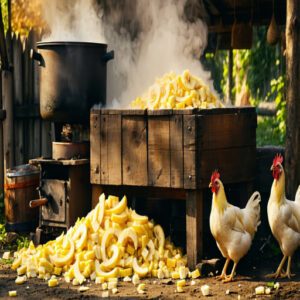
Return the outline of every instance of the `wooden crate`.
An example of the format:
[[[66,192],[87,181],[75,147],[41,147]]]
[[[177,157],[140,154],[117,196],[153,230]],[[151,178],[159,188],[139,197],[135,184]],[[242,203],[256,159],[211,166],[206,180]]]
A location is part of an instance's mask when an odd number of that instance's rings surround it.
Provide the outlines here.
[[[189,189],[193,190],[207,188],[213,169],[219,169],[224,183],[236,183],[254,180],[255,168],[256,134],[256,113],[254,108],[250,107],[243,108],[229,108],[205,110],[194,109],[190,110],[121,110],[111,109],[91,110],[91,183],[105,185],[119,185]]]

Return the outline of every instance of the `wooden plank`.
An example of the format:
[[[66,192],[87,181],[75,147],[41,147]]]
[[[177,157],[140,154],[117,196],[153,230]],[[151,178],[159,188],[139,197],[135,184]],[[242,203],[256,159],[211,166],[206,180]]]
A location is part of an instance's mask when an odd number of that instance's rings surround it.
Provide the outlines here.
[[[121,158],[121,115],[114,115],[116,114],[108,115],[103,115],[103,113],[100,117],[100,126],[101,124],[100,135],[101,140],[100,142],[101,146],[100,159],[100,171],[101,176],[100,180],[101,184],[122,184]]]
[[[144,116],[135,116],[122,116],[122,167],[123,185],[129,185],[146,186],[148,183],[147,156],[147,122]]]
[[[1,109],[0,110],[0,121],[4,121],[6,117],[6,111]],[[1,83],[1,79],[0,77],[0,81]]]
[[[93,183],[92,188],[92,204],[91,202],[92,209],[98,204],[100,195],[104,192],[104,187],[100,185],[94,185]]]
[[[105,192],[106,196],[111,195],[116,195],[120,197],[125,195],[129,198],[127,199],[139,197],[144,198],[158,198],[162,201],[177,200],[182,201],[186,200],[186,190],[182,189],[178,189],[174,188],[175,189],[156,187],[152,187],[121,185],[96,185],[92,184],[93,194],[93,203],[97,202],[99,197],[100,193]]]
[[[4,181],[5,173],[4,154],[4,149],[3,144],[4,146],[3,127],[3,122],[5,118],[2,118],[1,117],[0,128],[0,145],[2,145],[0,148],[0,193],[3,193],[4,196]],[[2,76],[0,73],[0,102],[1,114],[5,114],[5,116],[6,118],[6,111],[1,108],[3,108],[2,95],[2,87],[3,89],[2,82]]]
[[[22,104],[23,98],[23,88],[22,84],[23,80],[22,55],[22,44],[19,38],[13,37],[13,52],[14,70],[13,74],[14,86],[14,118],[16,115],[16,107]],[[15,146],[15,161],[17,165],[24,163],[24,143],[23,134],[24,136],[23,127],[23,120],[15,120],[15,128],[14,132]]]
[[[147,115],[150,116],[164,116],[171,115],[173,114],[173,110],[171,109],[155,109],[157,110],[153,109],[153,110],[148,109],[147,111]]]
[[[146,109],[122,109],[122,115],[133,115],[131,116],[140,115],[146,115],[147,111]]]
[[[41,155],[42,151],[41,140],[42,128],[41,130],[42,122],[39,114],[33,122],[34,129],[33,134],[33,138],[35,146],[32,153],[33,157],[37,157]],[[39,69],[41,67],[36,64],[31,58],[31,61],[33,81],[32,91],[33,99],[34,104],[39,105]],[[36,32],[32,31],[32,38],[30,42],[30,47],[32,50],[35,46],[38,39]]]
[[[3,88],[2,93],[3,107],[6,111],[6,117],[3,123],[3,136],[4,166],[4,170],[12,167],[15,165],[14,156],[14,146],[13,111],[13,79],[12,72],[8,71],[2,71],[2,82]]]
[[[248,147],[234,148],[225,149],[205,150],[200,153],[200,160],[201,170],[199,180],[199,188],[207,188],[209,184],[211,175],[214,170],[218,169],[221,175],[222,181],[224,184],[229,183],[235,183],[249,181],[253,180],[255,178],[256,156],[256,146],[252,146]]]
[[[300,59],[299,54],[300,32],[299,22],[300,18],[300,1],[287,0],[286,31],[286,78],[286,102],[287,106],[286,113],[286,142],[285,155],[286,185],[286,190],[288,199],[294,197],[298,185],[300,181],[300,142],[299,138],[300,134],[299,120],[300,110],[300,103],[299,99],[300,91],[300,87],[299,83],[300,79]]]
[[[197,108],[193,108],[191,109],[173,109],[173,114],[185,115],[198,114],[200,110]]]
[[[174,115],[170,117],[170,160],[171,188],[183,188],[184,184],[183,159],[183,119],[182,115]]]
[[[108,150],[108,125],[109,127],[108,120],[108,115],[105,115],[101,114],[100,117],[100,134],[98,138],[100,138],[100,183],[103,184],[109,184],[109,182],[108,161],[110,160],[110,156]]]
[[[211,114],[215,115],[222,114],[220,115],[229,114],[245,114],[254,113],[255,115],[256,108],[251,106],[245,106],[243,107],[228,107],[220,108],[206,109],[202,109],[198,110],[198,114],[203,115],[211,115]]]
[[[147,111],[146,109],[120,109],[106,108],[102,108],[101,110],[101,114],[108,115],[117,115],[115,114],[123,115],[133,115],[131,116],[138,115],[146,115]]]
[[[148,185],[152,186],[163,187],[170,187],[171,185],[170,178],[171,174],[170,165],[170,120],[168,115],[164,116],[159,116],[154,117],[148,116]]]
[[[91,164],[90,175],[91,183],[94,184],[100,184],[100,151],[101,147],[100,140],[100,116],[99,112],[93,111],[90,115],[90,156]]]
[[[43,120],[41,122],[41,156],[46,158],[48,157],[52,157],[52,147],[51,128],[51,122]]]
[[[256,128],[257,124],[256,119],[256,114],[251,113],[249,114],[234,114],[212,115],[205,115],[199,116],[199,135],[201,136],[200,143],[200,147],[201,151],[203,150],[212,149],[229,148],[245,146],[256,146]]]
[[[197,116],[193,115],[183,115],[183,139],[184,161],[184,189],[193,189],[197,188],[198,158],[196,154],[197,148],[197,135],[196,120]]]
[[[89,178],[89,163],[84,165],[80,165],[69,167],[69,179],[70,189],[68,190],[69,202],[68,200],[67,210],[69,217],[67,220],[68,227],[73,226],[77,219],[77,218],[85,216],[91,209],[92,201],[91,186]]]
[[[195,269],[196,266],[202,257],[203,253],[203,201],[203,192],[200,190],[189,190],[186,194],[186,248],[188,261],[188,265],[191,270]]]

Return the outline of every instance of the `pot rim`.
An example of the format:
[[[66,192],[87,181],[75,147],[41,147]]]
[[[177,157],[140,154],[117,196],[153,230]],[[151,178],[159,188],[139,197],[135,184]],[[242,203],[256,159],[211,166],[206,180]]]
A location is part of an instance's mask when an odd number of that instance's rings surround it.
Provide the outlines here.
[[[50,47],[55,46],[68,46],[93,47],[107,47],[107,44],[102,43],[88,42],[67,41],[41,41],[36,43],[38,48]]]

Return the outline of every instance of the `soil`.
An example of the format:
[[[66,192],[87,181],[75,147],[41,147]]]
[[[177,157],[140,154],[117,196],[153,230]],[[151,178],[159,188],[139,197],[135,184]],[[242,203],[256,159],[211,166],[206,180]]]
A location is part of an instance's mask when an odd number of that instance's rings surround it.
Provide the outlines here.
[[[144,295],[139,295],[132,283],[119,281],[118,292],[115,296],[110,293],[110,297],[114,299],[204,299],[201,293],[201,286],[205,284],[209,285],[211,289],[211,295],[206,299],[300,299],[300,276],[293,277],[292,280],[279,279],[280,286],[279,290],[272,290],[271,295],[255,296],[255,288],[261,285],[266,286],[268,281],[262,277],[248,277],[237,275],[234,282],[225,284],[216,280],[214,277],[196,279],[196,285],[192,286],[188,280],[187,285],[184,289],[184,293],[175,293],[176,285],[175,281],[162,281],[155,279],[146,279],[142,281],[146,284],[147,290]],[[15,285],[16,272],[11,270],[8,265],[0,265],[0,297],[3,299],[9,299],[7,291],[16,290],[18,295],[17,299],[102,299],[102,292],[101,285],[89,282],[84,285],[89,287],[89,291],[81,292],[78,291],[79,287],[68,284],[62,279],[57,287],[49,288],[46,282],[36,278],[30,279],[22,285]],[[225,293],[229,290],[229,296]]]

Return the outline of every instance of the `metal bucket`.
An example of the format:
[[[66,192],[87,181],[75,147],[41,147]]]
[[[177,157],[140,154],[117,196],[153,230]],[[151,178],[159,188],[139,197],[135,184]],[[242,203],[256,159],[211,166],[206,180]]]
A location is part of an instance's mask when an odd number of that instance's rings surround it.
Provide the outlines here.
[[[39,198],[38,190],[40,179],[40,172],[38,168],[34,166],[26,164],[27,165],[21,165],[11,169],[8,169],[6,173],[5,184],[5,197],[4,201],[5,207],[6,231],[27,232],[35,229],[38,224],[39,211],[38,208],[30,208],[29,205],[30,200]]]

